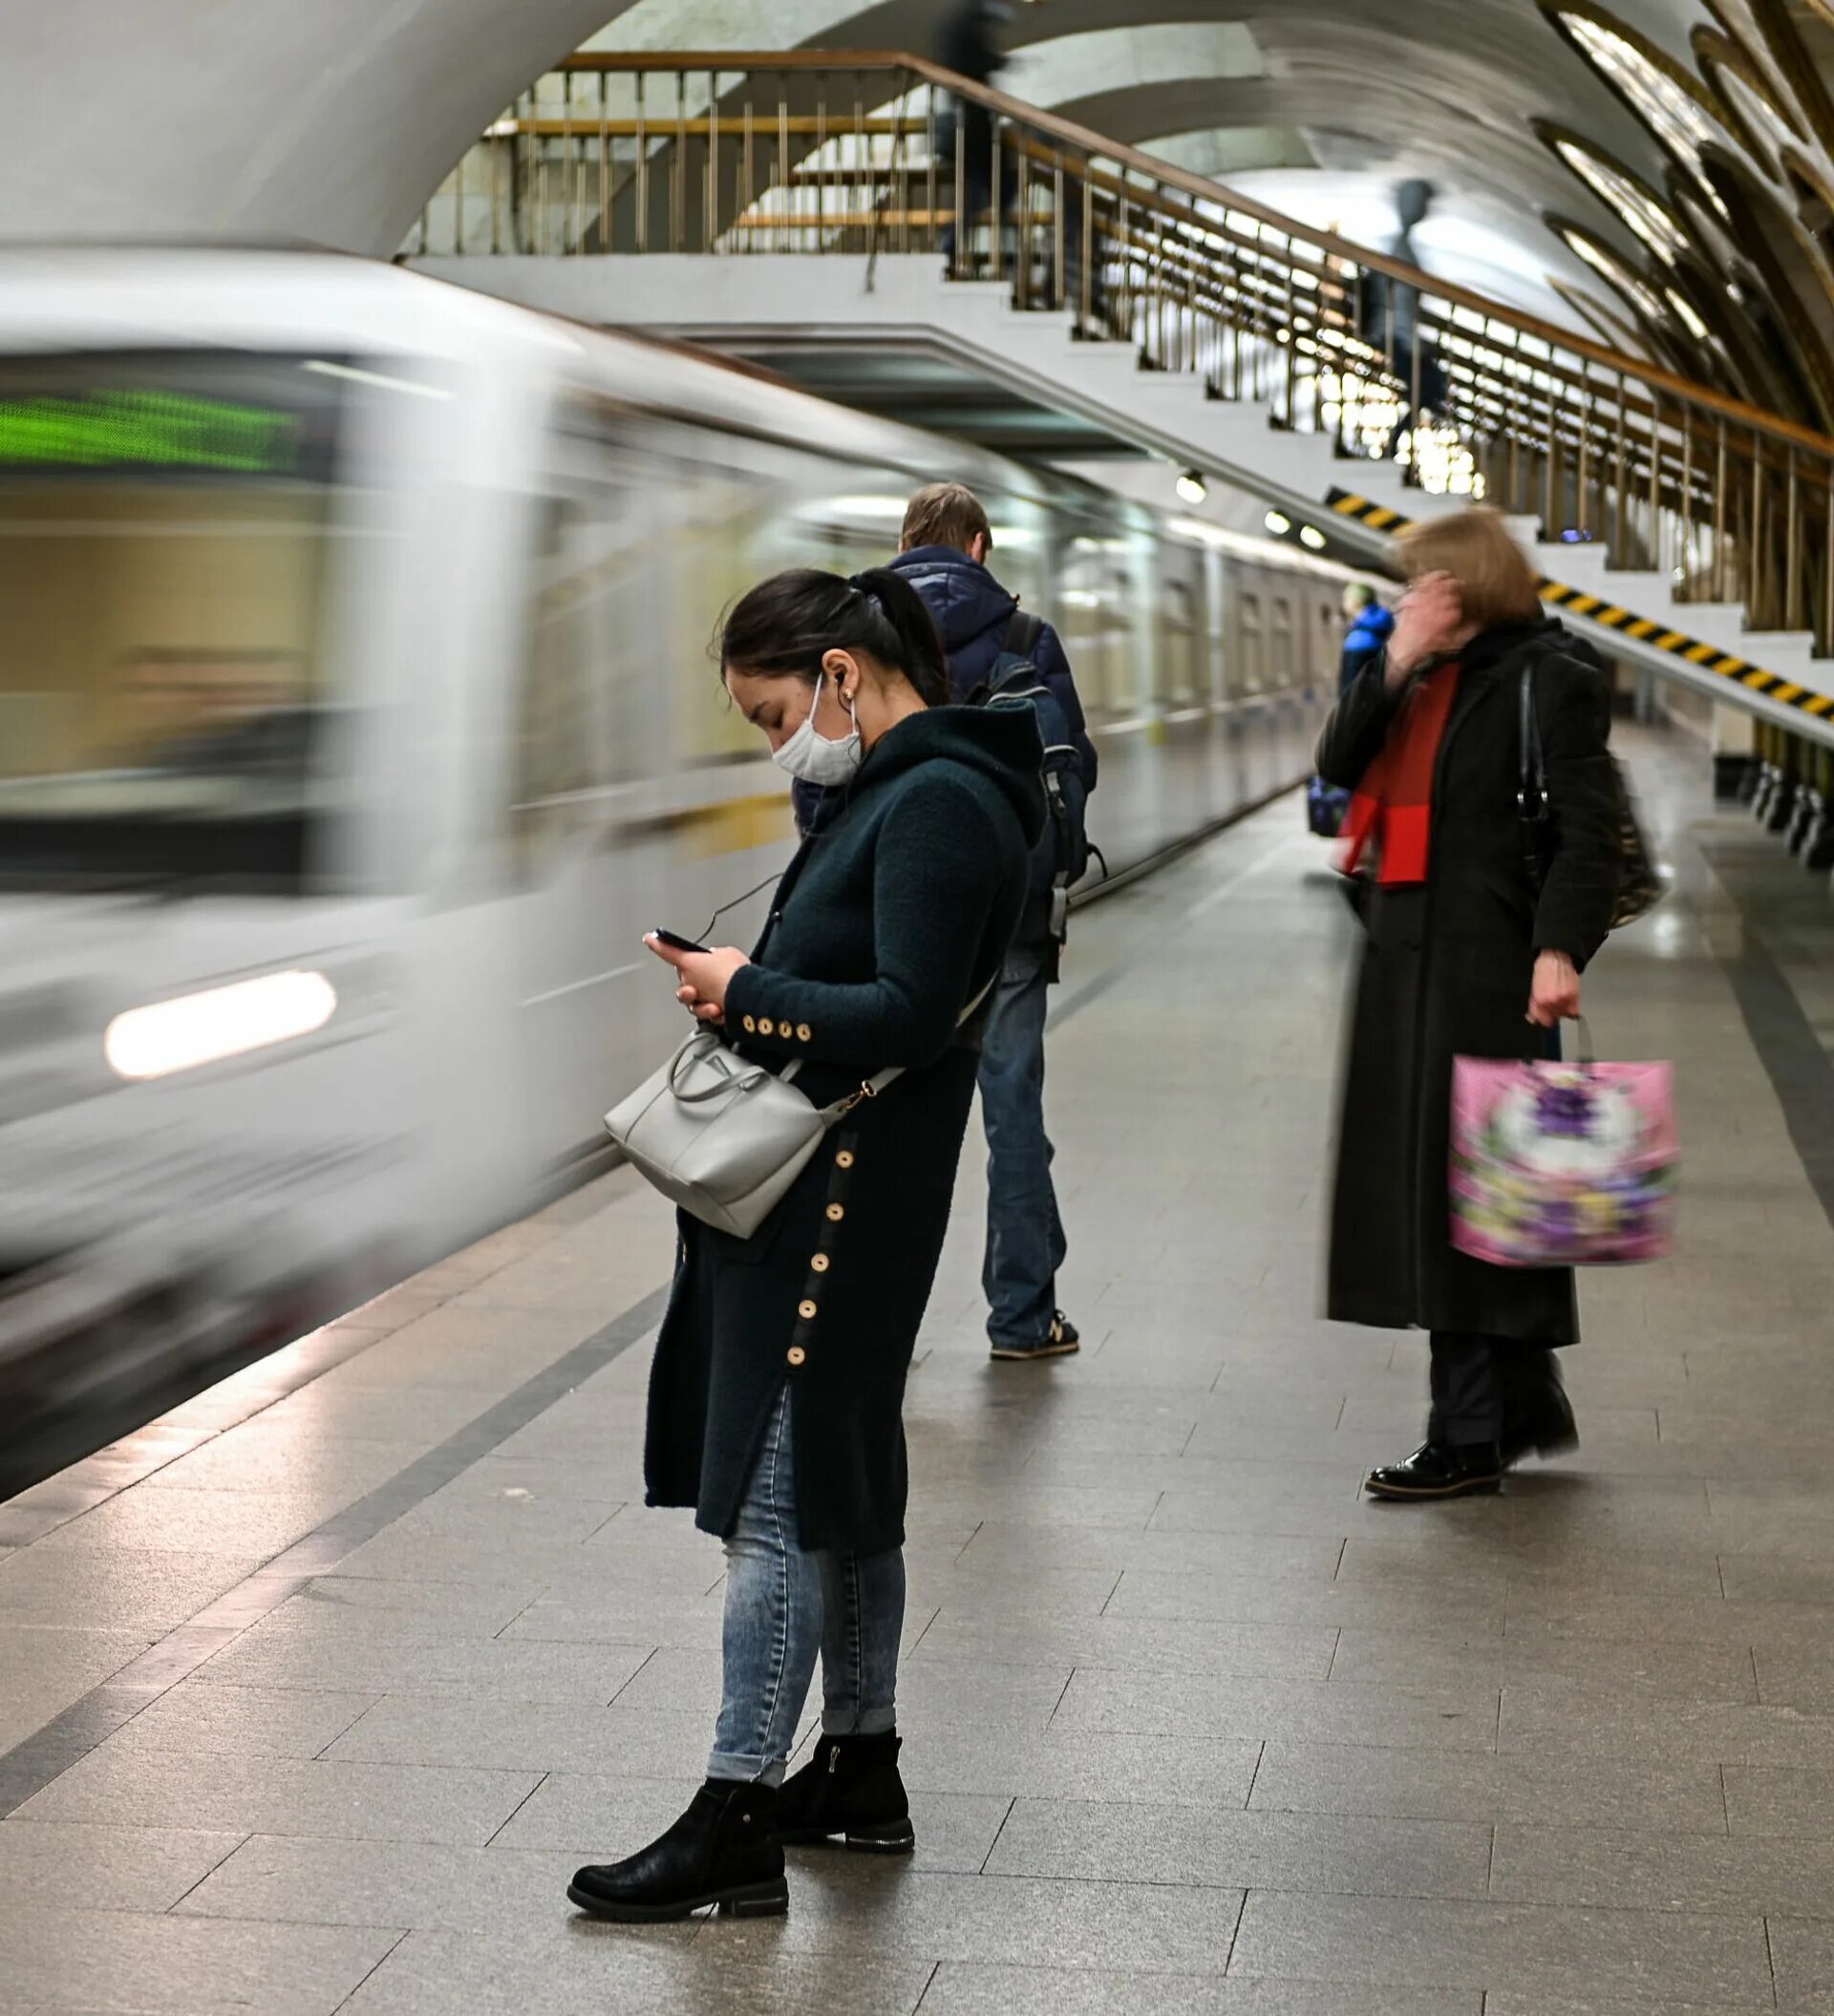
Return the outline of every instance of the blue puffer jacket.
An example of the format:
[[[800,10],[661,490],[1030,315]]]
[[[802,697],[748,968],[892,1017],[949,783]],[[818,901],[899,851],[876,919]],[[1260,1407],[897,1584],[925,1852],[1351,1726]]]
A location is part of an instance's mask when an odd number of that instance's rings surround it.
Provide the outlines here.
[[[1019,601],[982,564],[951,546],[931,545],[902,552],[888,563],[921,594],[942,636],[953,698],[962,703],[982,684],[1005,646],[1008,626]],[[1095,790],[1098,761],[1062,643],[1051,624],[1042,624],[1032,660],[1060,705],[1080,759],[1086,789]],[[806,832],[812,808],[821,796],[819,788],[798,783],[792,791],[799,829]]]

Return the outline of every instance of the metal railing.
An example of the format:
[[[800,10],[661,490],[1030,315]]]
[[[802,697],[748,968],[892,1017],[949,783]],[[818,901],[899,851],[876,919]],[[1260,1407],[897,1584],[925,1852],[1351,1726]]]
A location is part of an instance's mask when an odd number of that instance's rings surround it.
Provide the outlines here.
[[[957,278],[1006,281],[1018,306],[1068,311],[1085,337],[1134,344],[1144,368],[1197,376],[1215,398],[1265,402],[1277,427],[1332,435],[1340,454],[1395,460],[1411,485],[1468,493],[1538,520],[1546,539],[1608,542],[1614,567],[1661,571],[1676,599],[1743,604],[1751,629],[1812,630],[1817,651],[1834,651],[1834,440],[1246,199],[1215,182],[903,53],[800,51],[784,53],[584,53],[531,86],[450,176],[424,214],[409,251],[609,256],[689,251],[718,255],[934,253]]]

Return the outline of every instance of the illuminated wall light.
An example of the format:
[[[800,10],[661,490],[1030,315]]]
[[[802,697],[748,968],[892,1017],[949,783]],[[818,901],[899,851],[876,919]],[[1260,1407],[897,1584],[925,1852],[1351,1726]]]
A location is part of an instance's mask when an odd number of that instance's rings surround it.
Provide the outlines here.
[[[1267,530],[1276,536],[1284,536],[1291,530],[1291,521],[1286,515],[1276,510],[1270,510],[1265,515],[1264,523]]]
[[[1182,501],[1194,506],[1202,503],[1207,496],[1207,486],[1202,476],[1193,469],[1179,475],[1175,484],[1176,494]]]
[[[1316,527],[1307,524],[1300,527],[1299,537],[1302,542],[1309,548],[1315,551],[1322,551],[1328,543],[1325,537]]]
[[[103,1036],[104,1056],[117,1076],[135,1081],[156,1079],[313,1033],[330,1021],[337,1007],[336,991],[322,973],[293,970],[255,978],[130,1009],[114,1018]]]

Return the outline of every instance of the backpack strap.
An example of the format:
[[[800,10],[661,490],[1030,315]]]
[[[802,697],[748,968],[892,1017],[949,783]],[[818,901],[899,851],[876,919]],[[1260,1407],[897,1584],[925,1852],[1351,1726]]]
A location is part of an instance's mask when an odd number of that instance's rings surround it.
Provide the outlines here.
[[[1044,626],[1041,619],[1016,605],[1008,623],[1003,648],[1014,657],[1035,663],[1035,652]]]

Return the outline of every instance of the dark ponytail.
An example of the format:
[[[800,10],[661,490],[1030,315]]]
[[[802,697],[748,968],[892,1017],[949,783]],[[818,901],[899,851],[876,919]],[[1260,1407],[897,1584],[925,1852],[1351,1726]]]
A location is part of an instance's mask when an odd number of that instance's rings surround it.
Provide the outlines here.
[[[928,706],[948,704],[950,694],[941,640],[924,599],[894,569],[873,567],[848,578],[816,569],[792,569],[766,579],[741,597],[725,618],[718,640],[719,665],[764,676],[793,675],[811,685],[819,683],[822,656],[831,649],[862,651],[902,674]]]

